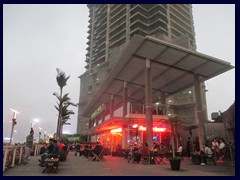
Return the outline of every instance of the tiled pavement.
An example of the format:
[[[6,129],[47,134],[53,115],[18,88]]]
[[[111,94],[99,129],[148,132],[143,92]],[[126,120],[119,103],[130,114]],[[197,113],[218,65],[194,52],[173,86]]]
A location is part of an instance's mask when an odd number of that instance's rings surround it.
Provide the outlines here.
[[[225,164],[216,166],[211,164],[206,166],[194,165],[193,166],[189,158],[185,158],[181,163],[180,171],[175,171],[171,170],[169,161],[166,161],[167,165],[157,165],[153,164],[149,165],[128,163],[126,159],[119,157],[105,156],[105,161],[98,162],[90,161],[83,157],[75,156],[72,151],[68,156],[66,162],[60,162],[58,173],[46,173],[42,174],[43,167],[38,166],[39,163],[37,159],[40,157],[31,157],[27,165],[18,165],[4,172],[2,176],[235,176],[235,166],[230,162],[225,161]]]

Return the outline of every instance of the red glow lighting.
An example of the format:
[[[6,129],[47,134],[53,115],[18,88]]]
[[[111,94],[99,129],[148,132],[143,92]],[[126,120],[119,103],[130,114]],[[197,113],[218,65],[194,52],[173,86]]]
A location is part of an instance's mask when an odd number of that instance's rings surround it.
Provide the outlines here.
[[[139,125],[135,124],[131,127],[133,128],[137,128],[138,126]]]
[[[113,133],[117,133],[122,132],[122,128],[116,128],[118,129],[113,129],[109,132]]]
[[[153,129],[154,132],[163,132],[167,129],[165,128],[159,128],[155,126]],[[146,127],[141,126],[140,125],[139,130],[146,131]]]

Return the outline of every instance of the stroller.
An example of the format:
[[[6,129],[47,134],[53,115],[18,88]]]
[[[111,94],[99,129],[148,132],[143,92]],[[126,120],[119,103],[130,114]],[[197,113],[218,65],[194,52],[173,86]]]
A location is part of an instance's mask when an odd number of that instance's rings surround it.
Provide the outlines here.
[[[131,163],[132,161],[133,165],[136,161],[138,164],[141,160],[141,155],[138,150],[139,149],[133,149],[135,148],[131,149],[129,153],[128,154],[128,158],[127,156],[128,163]]]

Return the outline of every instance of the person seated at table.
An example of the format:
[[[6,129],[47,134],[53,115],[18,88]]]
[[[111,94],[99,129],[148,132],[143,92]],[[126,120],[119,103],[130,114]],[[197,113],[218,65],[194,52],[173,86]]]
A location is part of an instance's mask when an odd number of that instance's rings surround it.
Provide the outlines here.
[[[84,156],[84,147],[85,145],[84,144],[80,144],[80,147],[79,156],[83,156],[82,155]]]
[[[122,146],[119,144],[117,144],[116,149],[116,156],[122,156]]]
[[[130,156],[131,158],[134,154],[134,153],[138,152],[139,149],[137,148],[137,144],[133,144],[135,145],[130,145],[128,151],[128,158]]]
[[[48,145],[44,144],[43,145],[40,149],[40,155],[44,154],[47,150],[47,146]]]
[[[219,153],[216,155],[218,155],[218,159],[217,163],[222,164],[223,162],[224,155],[226,150],[226,145],[223,139],[221,138],[220,137],[219,149]]]
[[[78,152],[80,157],[80,148],[81,146],[79,142],[77,142],[75,146],[75,156],[79,155],[78,154]]]
[[[148,148],[148,143],[144,143],[142,147],[139,149],[139,154],[140,152],[141,156],[149,156],[150,155],[149,146]]]
[[[168,152],[168,150],[166,146],[162,143],[160,143],[160,147],[158,153],[158,154],[162,155],[166,155]]]
[[[83,152],[84,150],[84,155],[87,159],[91,153],[92,147],[90,143],[89,144],[85,144],[84,148]]]
[[[206,159],[207,157],[212,158],[213,154],[213,151],[207,146],[209,145],[203,145],[201,150],[200,151],[199,157],[200,165],[206,165],[207,163]]]
[[[177,153],[178,156],[182,156],[183,154],[183,146],[180,144],[178,148]]]
[[[211,144],[211,149],[215,155],[216,156],[218,156],[219,152],[219,144],[216,138],[214,138]]]
[[[96,145],[92,152],[93,152],[92,157],[93,155],[93,161],[97,160],[96,159],[96,156],[94,156],[95,153],[95,155],[99,156],[102,151],[103,147],[100,143],[101,142],[96,142]]]
[[[155,143],[153,143],[153,147],[151,149],[152,152],[158,152],[159,150],[159,146]]]
[[[150,153],[151,157],[156,157],[158,154],[159,149],[159,145],[155,143],[153,143],[153,147],[151,148]]]

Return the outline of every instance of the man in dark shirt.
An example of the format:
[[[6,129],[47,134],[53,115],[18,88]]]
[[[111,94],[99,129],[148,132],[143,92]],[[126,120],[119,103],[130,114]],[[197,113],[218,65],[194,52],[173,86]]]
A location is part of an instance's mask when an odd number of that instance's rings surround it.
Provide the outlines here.
[[[101,142],[97,142],[95,147],[93,151],[96,155],[99,155],[101,152],[103,148],[101,144],[99,143]]]
[[[101,142],[97,142],[95,148],[93,149],[93,153],[97,155],[98,156],[99,156],[103,148],[101,144],[99,143]],[[97,160],[96,159],[95,155],[93,158],[93,161]]]
[[[44,160],[48,157],[52,157],[57,155],[58,153],[58,145],[56,140],[52,139],[50,139],[49,142],[50,143],[48,147],[47,148],[47,153],[45,153],[41,156],[41,160],[38,161],[40,162],[39,166],[44,166]]]

